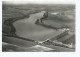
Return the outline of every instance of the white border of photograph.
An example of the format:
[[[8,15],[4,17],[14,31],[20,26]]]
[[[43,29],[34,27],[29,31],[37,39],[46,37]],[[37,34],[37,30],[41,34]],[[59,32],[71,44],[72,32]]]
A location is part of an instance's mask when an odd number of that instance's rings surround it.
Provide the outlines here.
[[[16,56],[21,57],[80,57],[80,0],[75,0],[76,2],[76,15],[75,13],[76,17],[75,20],[76,18],[76,48],[75,52],[2,52],[2,1],[0,0],[0,57],[18,57]],[[66,1],[68,0],[64,0]]]

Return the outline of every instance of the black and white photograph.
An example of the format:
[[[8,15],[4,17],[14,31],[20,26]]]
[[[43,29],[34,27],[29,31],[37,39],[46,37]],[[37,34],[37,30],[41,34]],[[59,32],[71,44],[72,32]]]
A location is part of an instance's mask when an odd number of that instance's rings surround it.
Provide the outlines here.
[[[75,35],[76,37],[75,28],[75,20],[76,22],[75,15],[75,4],[74,0],[24,0],[26,1],[22,0],[2,0],[2,52],[75,52],[76,48],[76,40],[74,39],[76,39]]]

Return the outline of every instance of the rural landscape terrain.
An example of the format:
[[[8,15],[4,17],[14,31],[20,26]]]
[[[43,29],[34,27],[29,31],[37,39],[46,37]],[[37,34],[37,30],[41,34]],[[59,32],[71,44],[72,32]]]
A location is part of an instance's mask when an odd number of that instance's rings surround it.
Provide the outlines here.
[[[2,7],[2,51],[5,52],[74,52],[75,50],[75,5],[69,4],[22,4],[18,5],[12,4],[7,4],[3,2]]]

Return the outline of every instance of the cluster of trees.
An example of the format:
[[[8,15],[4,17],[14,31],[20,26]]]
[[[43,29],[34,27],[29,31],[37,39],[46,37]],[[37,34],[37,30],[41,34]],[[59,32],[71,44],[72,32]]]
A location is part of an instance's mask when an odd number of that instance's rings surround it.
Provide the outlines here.
[[[6,20],[5,20],[3,24],[3,28],[2,32],[8,34],[12,35],[16,35],[15,31],[16,32],[15,26],[14,28],[13,22],[16,20],[14,18],[10,18]],[[9,30],[10,31],[6,32],[7,30],[3,30],[5,29],[4,26],[6,26],[10,29]]]
[[[46,11],[41,19],[37,19],[35,23],[38,24],[39,23],[43,23],[43,19],[44,21],[48,16],[48,12]]]

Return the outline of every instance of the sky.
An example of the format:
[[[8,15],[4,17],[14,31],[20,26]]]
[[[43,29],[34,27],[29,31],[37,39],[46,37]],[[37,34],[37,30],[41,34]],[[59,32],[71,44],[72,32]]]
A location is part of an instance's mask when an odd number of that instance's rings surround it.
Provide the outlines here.
[[[75,4],[75,0],[3,0],[1,1],[6,1],[6,3],[15,4],[26,4],[30,3],[39,4]]]

